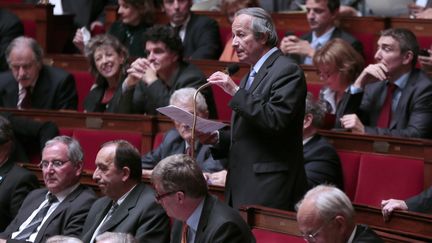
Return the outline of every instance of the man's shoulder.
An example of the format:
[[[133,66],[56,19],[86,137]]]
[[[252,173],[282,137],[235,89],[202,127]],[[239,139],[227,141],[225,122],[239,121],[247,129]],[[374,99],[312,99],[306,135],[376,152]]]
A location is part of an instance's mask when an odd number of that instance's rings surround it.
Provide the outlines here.
[[[205,15],[200,15],[192,13],[191,12],[191,16],[190,23],[194,25],[197,24],[217,24],[217,22],[213,19]]]
[[[351,44],[355,42],[359,42],[356,37],[355,37],[349,33],[339,28],[335,28],[334,32],[333,33],[331,38],[340,38]]]
[[[185,61],[180,64],[180,73],[179,75],[180,77],[185,76],[195,76],[198,78],[203,78],[204,80],[205,76],[204,74],[196,65]]]
[[[10,83],[12,82],[16,83],[16,82],[13,76],[11,71],[9,70],[10,71],[5,71],[0,73],[0,77],[1,83],[0,81],[0,86],[5,86]]]
[[[41,71],[42,75],[46,75],[52,79],[50,80],[55,80],[53,81],[65,79],[67,77],[71,75],[70,73],[63,69],[58,67],[52,66],[44,65]]]

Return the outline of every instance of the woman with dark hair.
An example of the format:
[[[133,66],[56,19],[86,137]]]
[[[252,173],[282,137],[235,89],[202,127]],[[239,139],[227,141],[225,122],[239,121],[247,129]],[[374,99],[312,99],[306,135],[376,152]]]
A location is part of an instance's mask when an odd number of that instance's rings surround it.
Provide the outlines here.
[[[326,103],[327,112],[336,116],[336,122],[335,127],[339,127],[339,118],[344,114],[339,114],[338,111],[339,104],[349,87],[355,80],[362,71],[365,63],[363,57],[349,44],[345,41],[339,38],[335,38],[326,43],[323,47],[316,51],[312,61],[317,68],[320,79],[324,82],[325,87],[320,90],[320,99]]]
[[[107,35],[98,35],[91,39],[85,48],[85,54],[90,64],[91,72],[96,78],[96,80],[85,100],[84,105],[84,110],[87,112],[115,112],[115,108],[112,104],[121,97],[121,87],[126,73],[128,53],[125,47],[120,43],[118,39],[110,35],[106,34]]]
[[[136,57],[145,57],[145,52],[143,46],[142,47],[143,41],[142,36],[145,31],[154,24],[155,14],[155,7],[154,0],[118,0],[119,7],[117,11],[120,19],[113,23],[108,32],[110,34],[114,36],[125,46],[126,46],[131,56]],[[84,50],[84,39],[81,30],[77,30],[73,42],[80,50]]]

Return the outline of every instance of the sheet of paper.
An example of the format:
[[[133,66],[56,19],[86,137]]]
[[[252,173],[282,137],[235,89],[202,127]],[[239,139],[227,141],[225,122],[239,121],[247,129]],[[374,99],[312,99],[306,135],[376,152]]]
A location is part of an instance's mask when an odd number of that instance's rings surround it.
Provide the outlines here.
[[[413,2],[413,0],[366,0],[366,4],[367,8],[371,9],[373,15],[376,16],[386,17],[399,16],[408,16],[409,14],[408,4]]]
[[[190,113],[178,107],[171,105],[168,106],[159,108],[158,107],[157,111],[165,115],[178,122],[183,123],[191,127],[192,127],[193,123],[193,114]],[[196,128],[197,131],[204,133],[210,133],[214,131],[218,130],[226,126],[224,123],[210,120],[199,117],[197,117]]]

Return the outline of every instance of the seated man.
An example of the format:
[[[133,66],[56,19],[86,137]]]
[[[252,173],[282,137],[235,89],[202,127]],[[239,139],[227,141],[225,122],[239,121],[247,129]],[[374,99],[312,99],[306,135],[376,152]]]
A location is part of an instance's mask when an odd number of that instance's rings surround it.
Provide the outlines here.
[[[314,101],[311,93],[308,93],[306,98],[305,115],[303,125],[303,149],[305,170],[309,186],[313,187],[320,184],[332,184],[343,190],[343,181],[341,165],[338,154],[332,145],[324,138],[317,134],[317,129],[321,127],[325,114],[325,110],[324,105]]]
[[[335,24],[335,20],[337,19],[339,10],[340,2],[339,0],[306,0],[307,18],[311,31],[299,38],[290,33],[281,40],[280,47],[281,51],[285,54],[292,54],[292,57],[298,61],[298,63],[308,64],[312,64],[312,59],[316,50],[323,46],[327,41],[333,38],[340,38],[346,41],[353,46],[353,48],[363,55],[363,48],[361,43],[350,34],[339,29]]]
[[[123,94],[117,106],[114,110],[124,113],[144,113],[153,115],[157,114],[156,109],[168,105],[170,97],[175,90],[186,87],[192,87],[197,88],[205,83],[205,76],[197,67],[192,64],[183,61],[183,49],[180,38],[176,34],[172,28],[168,26],[154,26],[146,31],[145,36],[145,49],[148,54],[147,58],[139,58],[133,63],[128,71],[129,74],[123,83]],[[206,89],[203,93],[209,109],[209,118],[216,118],[216,109],[211,89]]]
[[[17,165],[15,157],[13,154],[15,144],[12,126],[8,120],[1,116],[0,117],[0,206],[0,232],[5,230],[8,225],[15,217],[22,203],[27,195],[33,190],[39,187],[39,183],[36,176],[31,172]]]
[[[376,63],[366,67],[350,87],[349,94],[344,96],[340,103],[341,113],[346,114],[340,120],[342,128],[348,129],[354,133],[419,138],[432,138],[432,82],[424,72],[415,67],[419,51],[419,47],[415,35],[407,29],[387,29],[382,32],[378,42],[378,49],[375,55]]]
[[[406,200],[390,199],[381,201],[382,213],[385,219],[388,220],[391,214],[394,210],[398,210],[409,211],[424,213],[432,213],[432,187],[430,187],[421,193]]]
[[[81,147],[77,141],[67,136],[58,136],[47,142],[42,153],[42,160],[40,164],[46,188],[38,189],[31,192],[24,201],[16,217],[8,226],[4,232],[0,233],[0,242],[20,242],[28,242],[41,243],[45,242],[47,238],[54,235],[79,236],[88,211],[96,198],[95,193],[89,188],[79,184],[79,180],[83,166],[83,155]]]
[[[0,67],[0,71],[4,71],[8,69],[8,66],[6,60],[5,52],[8,46],[13,39],[24,34],[24,29],[23,25],[18,17],[13,13],[7,10],[2,8],[0,11]]]
[[[375,243],[384,242],[376,233],[367,226],[356,224],[354,216],[355,212],[352,204],[349,198],[339,189],[333,186],[320,185],[307,192],[302,201],[297,204],[297,218],[299,229],[304,239],[308,242],[321,242],[325,243],[342,242],[373,242]]]
[[[29,108],[54,110],[65,109],[72,109],[76,110],[78,99],[74,79],[72,75],[59,68],[48,66],[43,64],[43,50],[35,40],[27,37],[18,37],[11,42],[6,51],[6,56],[8,64],[11,70],[0,74],[0,107],[27,109]]]
[[[174,154],[188,154],[187,151],[192,148],[190,145],[191,135],[191,128],[185,124],[180,122],[174,121],[175,129],[171,129],[166,133],[162,142],[158,147],[158,148],[146,154],[141,160],[142,162],[143,174],[150,175],[154,166],[161,160],[164,158]],[[219,171],[223,169],[223,166],[219,160],[214,160],[210,151],[209,145],[204,145],[198,142],[195,146],[196,161],[203,172],[207,172],[210,173]],[[191,113],[193,113],[193,100],[196,89],[192,88],[183,88],[175,91],[170,98],[170,104],[178,107]],[[203,96],[199,92],[196,98],[197,115],[204,118],[208,118],[208,112],[207,105]]]
[[[230,207],[209,194],[206,182],[201,170],[193,159],[187,155],[182,154],[169,156],[158,163],[154,169],[152,175],[152,182],[157,193],[156,199],[164,208],[168,215],[177,220],[173,223],[171,243],[190,242],[210,243],[219,242],[241,243],[256,242],[249,227],[236,210]]]
[[[93,243],[98,235],[108,231],[115,232],[130,233],[140,242],[149,242],[160,243],[169,242],[169,220],[161,207],[154,201],[154,192],[152,188],[141,181],[141,168],[140,155],[137,149],[127,141],[119,140],[105,143],[99,151],[96,158],[96,170],[94,171],[93,178],[97,183],[105,196],[97,200],[90,209],[88,216],[84,224],[82,238],[83,242],[89,243]]]
[[[132,235],[127,233],[113,232],[106,232],[96,237],[96,243],[120,243],[118,242],[125,243],[139,243]]]
[[[191,8],[194,0],[163,0],[162,8],[170,22],[170,26],[176,29],[176,34],[180,37],[184,47],[184,57],[187,59],[218,59],[222,50],[222,46],[220,42],[220,34],[218,25],[216,21],[204,15],[197,15],[191,12]]]

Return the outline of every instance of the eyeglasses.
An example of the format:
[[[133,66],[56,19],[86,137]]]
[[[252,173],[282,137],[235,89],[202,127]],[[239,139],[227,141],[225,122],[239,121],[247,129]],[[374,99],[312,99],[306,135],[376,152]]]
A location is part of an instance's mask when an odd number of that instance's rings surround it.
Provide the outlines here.
[[[333,75],[337,73],[339,73],[339,71],[331,71],[333,72],[328,71],[322,72],[319,70],[317,71],[317,75],[318,75],[320,79],[325,80],[326,80]]]
[[[166,197],[176,193],[179,192],[179,191],[171,191],[172,192],[168,192],[161,194],[156,193],[155,197],[156,201],[160,202],[162,199]],[[182,192],[184,191],[180,191],[181,192]]]
[[[51,162],[44,160],[42,160],[39,165],[39,166],[41,169],[45,169],[49,167],[50,163],[54,168],[59,168],[63,166],[66,163],[70,161],[71,160],[64,160],[66,161],[58,160],[52,160]]]
[[[302,234],[303,239],[307,242],[312,242],[310,243],[316,242],[316,238],[315,238],[318,234],[318,233],[322,231],[323,228],[329,224],[332,220],[336,218],[336,216],[334,216],[319,227],[314,233],[308,234]]]

